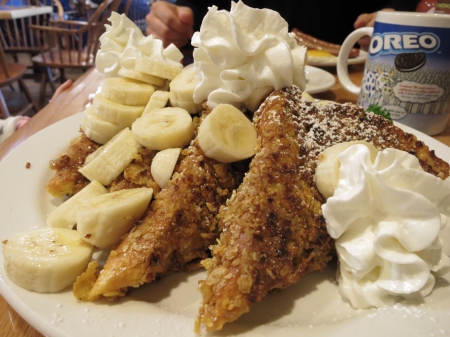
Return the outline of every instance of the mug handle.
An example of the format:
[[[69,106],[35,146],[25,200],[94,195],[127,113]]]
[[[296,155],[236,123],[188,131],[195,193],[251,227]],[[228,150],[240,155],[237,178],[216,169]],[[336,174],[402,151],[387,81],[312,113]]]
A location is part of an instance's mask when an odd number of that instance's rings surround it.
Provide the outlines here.
[[[350,78],[348,72],[348,58],[351,50],[358,40],[364,36],[372,36],[373,32],[373,27],[364,27],[358,29],[354,31],[347,37],[343,43],[338,55],[337,68],[337,73],[339,80],[344,88],[348,91],[354,94],[359,95],[361,88],[353,83]]]

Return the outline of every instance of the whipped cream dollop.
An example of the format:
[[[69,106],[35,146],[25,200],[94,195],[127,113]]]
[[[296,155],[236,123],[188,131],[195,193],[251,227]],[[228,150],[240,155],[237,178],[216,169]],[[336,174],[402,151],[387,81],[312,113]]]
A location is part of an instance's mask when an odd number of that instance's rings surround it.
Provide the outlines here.
[[[323,214],[326,220],[328,233],[334,238],[339,261],[339,268],[337,274],[340,293],[351,302],[352,306],[357,308],[380,307],[392,304],[403,297],[408,299],[424,297],[432,291],[435,281],[435,274],[449,272],[450,258],[442,252],[442,243],[438,233],[446,226],[447,217],[450,213],[450,181],[441,179],[423,171],[417,158],[403,151],[388,149],[378,152],[375,162],[371,161],[369,148],[361,144],[351,146],[339,155],[340,165],[338,188],[322,207]]]
[[[181,60],[183,56],[179,49],[175,45],[171,44],[166,48],[163,47],[163,42],[152,35],[144,36],[141,30],[124,14],[120,14],[113,12],[108,20],[112,23],[105,25],[106,31],[99,38],[101,45],[96,57],[96,69],[107,77],[113,77],[118,76],[118,71],[122,68],[134,70],[135,60],[139,57],[149,57],[156,61],[162,62],[182,68]]]
[[[199,81],[194,93],[194,102],[199,104],[206,100],[209,107],[213,108],[222,102],[239,106],[253,93],[256,88],[265,87],[272,87],[276,90],[286,86],[297,85],[303,91],[306,85],[305,69],[306,48],[298,46],[294,34],[288,32],[288,24],[277,12],[267,9],[257,9],[249,7],[240,1],[236,3],[231,1],[231,11],[220,10],[215,6],[210,7],[208,12],[204,18],[199,32],[195,32],[191,42],[194,47],[194,60],[195,74]]]

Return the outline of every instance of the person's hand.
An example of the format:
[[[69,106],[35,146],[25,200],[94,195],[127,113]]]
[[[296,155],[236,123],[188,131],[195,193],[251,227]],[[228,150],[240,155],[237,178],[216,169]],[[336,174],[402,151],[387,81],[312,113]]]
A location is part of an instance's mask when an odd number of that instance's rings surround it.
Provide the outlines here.
[[[167,47],[171,42],[179,48],[180,48],[187,44],[193,35],[193,29],[194,19],[192,10],[188,7],[177,6],[167,2],[159,1],[157,2],[153,2],[150,12],[146,17],[147,27],[146,32],[148,35],[152,34],[163,41],[164,47]]]
[[[356,29],[364,27],[373,27],[375,20],[377,11],[372,13],[366,13],[359,15],[355,22],[354,23],[354,28]],[[372,39],[368,36],[366,36],[357,41],[359,42],[358,43],[363,50],[368,50],[368,49],[370,45],[370,39]],[[381,10],[382,11],[395,11],[394,9],[390,8],[386,8]]]
[[[54,100],[64,91],[72,86],[73,82],[71,79],[68,79],[58,87],[52,97],[49,101],[50,104],[53,100]]]

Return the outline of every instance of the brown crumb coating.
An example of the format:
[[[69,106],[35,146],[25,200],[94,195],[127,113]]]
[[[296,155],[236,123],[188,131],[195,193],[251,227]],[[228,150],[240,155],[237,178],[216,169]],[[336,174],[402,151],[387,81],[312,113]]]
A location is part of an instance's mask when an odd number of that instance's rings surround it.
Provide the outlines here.
[[[78,192],[90,183],[90,181],[77,171],[84,163],[87,156],[101,146],[92,141],[82,133],[82,134],[71,141],[66,152],[61,154],[55,159],[50,161],[49,165],[51,169],[56,171],[54,175],[45,187],[47,192],[53,196],[61,199],[65,197],[70,197]]]
[[[225,323],[234,321],[244,313],[249,311],[252,305],[261,300],[272,290],[286,287],[299,281],[306,273],[323,269],[334,255],[333,242],[327,233],[320,206],[326,202],[315,186],[314,178],[317,156],[326,148],[335,144],[353,140],[367,140],[379,148],[393,147],[404,150],[417,156],[425,170],[443,178],[449,176],[449,166],[413,136],[388,123],[386,119],[373,114],[367,114],[363,109],[351,104],[339,104],[319,105],[302,99],[300,90],[294,86],[272,93],[255,114],[254,122],[258,133],[257,151],[243,182],[221,210],[218,216],[220,225],[223,229],[217,244],[212,247],[213,257],[202,262],[207,270],[207,278],[198,283],[203,299],[194,328],[198,334],[204,325],[206,331],[220,330]]]

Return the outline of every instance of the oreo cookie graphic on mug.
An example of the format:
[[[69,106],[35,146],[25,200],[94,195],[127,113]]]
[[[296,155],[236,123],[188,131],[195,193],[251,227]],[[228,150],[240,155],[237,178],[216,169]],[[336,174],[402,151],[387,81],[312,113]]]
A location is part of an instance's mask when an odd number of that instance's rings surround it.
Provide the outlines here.
[[[410,72],[415,71],[421,68],[425,65],[427,59],[425,52],[412,52],[410,53],[404,53],[398,54],[395,58],[395,67],[398,71],[405,72]]]
[[[450,15],[409,12],[377,12],[374,27],[363,27],[352,32],[343,43],[338,59],[337,73],[340,81],[345,89],[358,95],[358,104],[367,110],[371,105],[375,105],[390,113],[393,120],[406,125],[430,135],[438,134],[444,130],[450,117]],[[349,79],[347,50],[353,47],[362,36],[371,36],[371,40],[361,85],[357,86]]]

